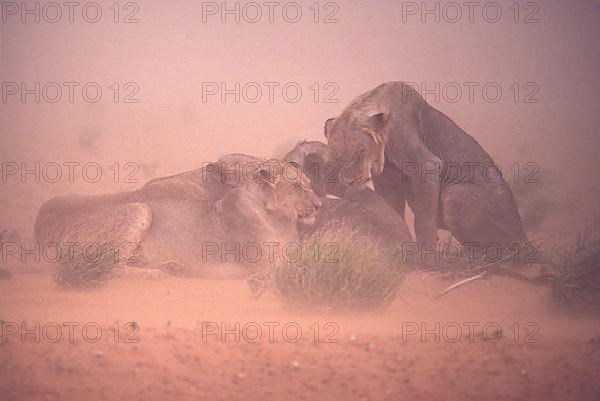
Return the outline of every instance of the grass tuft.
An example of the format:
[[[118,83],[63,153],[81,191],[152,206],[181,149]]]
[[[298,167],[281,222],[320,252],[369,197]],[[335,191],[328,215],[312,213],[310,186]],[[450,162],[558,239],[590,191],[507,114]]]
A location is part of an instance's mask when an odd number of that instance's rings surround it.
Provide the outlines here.
[[[114,275],[116,268],[118,255],[117,251],[111,243],[99,243],[92,246],[82,248],[78,247],[74,247],[72,252],[65,252],[61,255],[61,259],[54,266],[52,273],[53,279],[61,286],[67,288],[93,288],[102,286]]]
[[[585,229],[578,233],[574,243],[567,247],[555,250],[549,261],[558,273],[553,282],[553,299],[556,303],[579,312],[600,311],[600,219],[595,219],[593,223]]]
[[[327,225],[303,240],[300,245],[298,255],[290,255],[275,265],[271,273],[271,284],[275,292],[283,301],[285,305],[298,308],[316,308],[329,310],[382,308],[392,303],[403,280],[403,273],[392,255],[380,251],[377,244],[369,238],[361,235],[348,226],[335,227]]]

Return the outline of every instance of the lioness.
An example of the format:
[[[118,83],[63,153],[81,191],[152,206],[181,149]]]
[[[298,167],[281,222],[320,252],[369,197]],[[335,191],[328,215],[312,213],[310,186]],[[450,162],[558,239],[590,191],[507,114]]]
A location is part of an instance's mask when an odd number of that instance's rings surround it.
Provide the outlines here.
[[[327,144],[319,141],[305,141],[297,142],[296,146],[283,157],[283,161],[297,163],[302,169],[304,173],[310,180],[313,191],[319,196],[333,195],[339,197],[343,197],[347,191],[348,187],[340,182],[338,175],[339,171],[335,162],[332,158]]]
[[[438,240],[437,227],[447,229],[462,243],[477,243],[483,246],[494,243],[504,248],[525,242],[526,238],[512,193],[490,157],[476,141],[445,115],[428,104],[413,87],[403,82],[388,82],[354,99],[337,118],[329,119],[325,124],[325,134],[333,157],[339,165],[339,176],[342,182],[353,188],[362,187],[372,178],[376,190],[399,212],[403,214],[405,199],[415,214],[415,230],[417,242],[432,250]]]
[[[94,196],[67,196],[51,199],[41,207],[35,225],[36,239],[43,245],[51,242],[61,245],[68,242],[83,245],[93,243],[109,243],[118,245],[120,251],[128,253],[118,262],[128,268],[139,266],[156,269],[165,269],[188,275],[202,275],[209,265],[221,262],[246,264],[246,269],[240,271],[249,273],[277,252],[277,245],[297,240],[297,221],[302,220],[306,225],[312,221],[321,203],[309,186],[309,181],[296,165],[297,173],[282,177],[282,163],[275,161],[260,161],[249,156],[247,160],[257,161],[242,179],[232,181],[226,174],[232,169],[231,164],[239,162],[239,155],[230,155],[200,169],[169,177],[153,180],[138,190],[117,194]]]
[[[322,206],[316,216],[316,223],[308,227],[302,227],[301,234],[308,235],[317,232],[325,226],[332,229],[344,225],[371,239],[379,245],[382,250],[395,254],[400,262],[413,261],[403,257],[403,246],[414,243],[407,225],[402,216],[389,206],[382,197],[368,187],[353,191],[347,191],[347,187],[340,183],[337,173],[337,165],[331,161],[329,149],[325,143],[317,141],[301,141],[282,159],[294,162],[301,166],[304,172],[311,180],[312,187],[315,193],[322,197]],[[326,195],[334,195],[337,199]]]

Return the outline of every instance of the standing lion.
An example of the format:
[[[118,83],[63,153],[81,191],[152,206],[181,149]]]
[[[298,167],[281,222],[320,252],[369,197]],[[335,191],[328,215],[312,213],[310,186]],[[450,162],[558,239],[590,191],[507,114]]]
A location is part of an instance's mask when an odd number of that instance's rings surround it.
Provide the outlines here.
[[[427,103],[415,89],[403,82],[390,82],[381,85],[352,101],[339,116],[326,122],[325,133],[333,157],[338,165],[340,181],[352,188],[360,188],[372,179],[376,190],[402,215],[406,201],[416,215],[414,225],[417,242],[428,250],[436,247],[438,228],[447,229],[463,244],[472,243],[482,248],[492,244],[504,250],[527,241],[511,190],[491,158],[477,142],[448,117]]]

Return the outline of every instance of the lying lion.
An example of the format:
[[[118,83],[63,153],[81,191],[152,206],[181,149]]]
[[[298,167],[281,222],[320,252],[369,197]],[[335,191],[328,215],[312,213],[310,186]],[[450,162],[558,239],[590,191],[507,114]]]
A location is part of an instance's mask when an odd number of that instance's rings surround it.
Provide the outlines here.
[[[296,165],[299,174],[282,179],[282,163],[275,161],[262,161],[245,155],[228,155],[199,169],[173,176],[152,180],[138,190],[116,194],[93,196],[64,196],[48,200],[40,209],[35,225],[36,240],[42,245],[51,243],[58,244],[64,252],[66,243],[75,243],[82,248],[88,244],[110,244],[113,250],[118,247],[119,256],[114,263],[130,272],[143,270],[154,274],[163,271],[187,275],[206,275],[211,265],[218,265],[218,271],[233,263],[242,265],[241,274],[248,274],[270,260],[287,243],[298,240],[297,224],[300,219],[307,225],[312,221],[321,203],[310,187],[309,181]],[[254,162],[239,178],[231,174],[239,163]],[[87,268],[93,268],[93,257]]]

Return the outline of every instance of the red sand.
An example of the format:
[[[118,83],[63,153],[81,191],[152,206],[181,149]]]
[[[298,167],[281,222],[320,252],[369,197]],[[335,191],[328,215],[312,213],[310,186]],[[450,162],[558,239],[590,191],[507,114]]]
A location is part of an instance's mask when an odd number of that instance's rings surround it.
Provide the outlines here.
[[[561,314],[550,307],[548,290],[499,277],[469,284],[436,301],[432,296],[449,283],[436,278],[422,279],[423,273],[410,273],[401,291],[402,297],[381,313],[312,313],[284,310],[270,292],[255,301],[243,281],[168,278],[160,281],[133,281],[122,278],[97,291],[69,291],[58,289],[47,274],[15,274],[11,280],[0,281],[0,308],[5,338],[0,347],[0,393],[3,400],[311,400],[596,400],[600,399],[600,320]],[[103,328],[99,342],[85,341],[81,328],[92,321]],[[10,336],[11,322],[33,329],[39,321],[39,344],[32,333],[22,341],[21,330]],[[207,332],[226,322],[231,330],[239,321],[238,340],[230,333],[224,338]],[[140,328],[131,338],[138,343],[125,342],[133,327],[124,325],[134,320]],[[51,321],[63,326],[61,339],[55,343],[48,342],[57,333]],[[77,322],[71,343],[66,322]],[[432,332],[421,339],[421,323]],[[258,324],[262,330],[262,338],[253,342]],[[297,326],[303,331],[298,341],[293,343]],[[115,341],[115,321],[120,324],[120,334]],[[89,340],[97,334],[92,326],[88,331]],[[500,327],[503,337],[494,341]],[[457,339],[457,327],[461,328],[462,336]],[[468,324],[477,325],[470,334]],[[281,331],[287,324],[287,338]],[[268,327],[273,327],[271,343]]]

